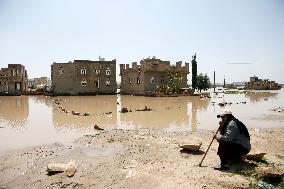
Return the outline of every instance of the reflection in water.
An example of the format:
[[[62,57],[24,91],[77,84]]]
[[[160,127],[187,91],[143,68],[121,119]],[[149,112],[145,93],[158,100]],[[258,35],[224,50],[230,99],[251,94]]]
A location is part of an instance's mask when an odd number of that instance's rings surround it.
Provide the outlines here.
[[[30,96],[30,99],[34,102],[38,104],[43,104],[50,108],[51,106],[52,108],[52,104],[51,97],[47,96],[37,95],[33,96]]]
[[[0,118],[10,123],[14,126],[25,126],[25,122],[26,122],[29,115],[29,97],[27,96],[1,96],[0,99]]]
[[[131,129],[140,128],[156,128],[179,127],[191,127],[192,130],[196,130],[197,124],[197,111],[205,109],[209,105],[209,100],[201,99],[197,97],[160,98],[156,98],[137,96],[105,95],[107,96],[75,96],[55,97],[54,100],[57,99],[60,104],[58,105],[52,102],[52,118],[54,126],[58,128],[63,127],[86,128],[90,128],[95,125],[105,128]],[[125,107],[132,111],[127,113],[119,113],[123,107]],[[145,105],[153,111],[134,111],[138,109],[144,109]],[[71,114],[72,111],[79,112],[80,116]],[[66,113],[58,106],[60,106],[71,113]],[[84,112],[85,113],[91,114],[83,117]],[[104,114],[110,112],[112,114]]]
[[[272,92],[274,93],[268,92],[249,92],[245,94],[246,95],[244,96],[249,98],[251,102],[255,103],[266,100],[269,98],[274,97],[278,95],[278,93]]]
[[[114,128],[116,124],[116,96],[112,95],[107,95],[105,96],[73,96],[55,97],[52,99],[56,99],[59,101],[60,105],[53,103],[52,106],[52,119],[55,127],[68,127],[83,128],[90,127],[96,125],[103,127]],[[76,115],[72,115],[71,111],[80,112],[80,116]],[[71,113],[65,113],[58,107],[61,106],[66,110]],[[91,114],[87,116],[83,116],[84,112],[85,113]],[[108,113],[110,114],[103,114]]]
[[[203,98],[201,99],[197,97],[193,97],[189,99],[191,99],[192,109],[191,107],[192,122],[191,120],[192,126],[192,131],[196,131],[197,127],[197,111],[200,110],[200,111],[204,110],[208,107],[210,100]]]
[[[130,96],[121,96],[117,99],[119,99],[120,109],[125,106],[129,111],[131,108],[132,112],[127,113],[123,114],[119,114],[120,116],[121,126],[129,127],[142,128],[157,128],[180,127],[191,127],[192,131],[196,129],[197,121],[197,110],[205,109],[208,106],[209,102],[208,100],[201,99],[197,97],[170,97],[158,98],[152,97]],[[137,109],[144,109],[145,106],[154,110],[146,112],[142,111],[134,111]],[[189,123],[191,118],[191,124]]]

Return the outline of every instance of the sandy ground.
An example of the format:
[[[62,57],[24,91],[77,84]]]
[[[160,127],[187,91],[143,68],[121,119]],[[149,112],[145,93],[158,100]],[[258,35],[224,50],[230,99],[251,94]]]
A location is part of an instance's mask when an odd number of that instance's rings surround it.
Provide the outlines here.
[[[284,167],[284,128],[272,129],[250,130],[252,146],[259,150],[267,153],[264,162],[255,162],[246,160],[242,165],[236,163],[231,165],[230,171],[217,171],[211,168],[219,163],[219,159],[216,154],[218,142],[214,141],[203,163],[203,167],[198,166],[211,140],[214,133],[206,131],[202,132],[166,132],[162,130],[143,129],[127,131],[121,130],[95,131],[89,135],[77,139],[72,146],[64,146],[58,143],[14,151],[5,153],[0,156],[0,188],[139,188],[233,188],[257,188],[257,181],[254,169],[257,166],[267,166],[271,165]],[[48,175],[46,171],[48,163],[66,163],[71,160],[75,160],[78,167],[74,177],[69,177],[64,173],[60,173],[52,175]],[[202,138],[203,144],[199,152],[184,151],[177,145],[182,142],[190,140],[193,138]]]

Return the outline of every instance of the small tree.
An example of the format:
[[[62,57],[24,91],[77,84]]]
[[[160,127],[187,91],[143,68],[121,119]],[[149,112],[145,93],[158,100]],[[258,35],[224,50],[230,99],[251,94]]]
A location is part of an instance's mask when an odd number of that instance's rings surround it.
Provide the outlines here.
[[[181,86],[182,77],[181,73],[173,73],[175,74],[171,74],[172,78],[172,83],[170,85],[171,89],[172,87],[172,92],[175,93],[179,93]]]
[[[163,93],[164,94],[168,94],[179,93],[181,87],[182,77],[181,73],[171,73],[169,80],[169,84],[167,85],[162,85],[159,87],[159,91]]]
[[[205,90],[209,89],[211,84],[210,83],[209,76],[208,78],[207,74],[203,75],[201,72],[197,77],[197,88],[201,93],[201,90]]]

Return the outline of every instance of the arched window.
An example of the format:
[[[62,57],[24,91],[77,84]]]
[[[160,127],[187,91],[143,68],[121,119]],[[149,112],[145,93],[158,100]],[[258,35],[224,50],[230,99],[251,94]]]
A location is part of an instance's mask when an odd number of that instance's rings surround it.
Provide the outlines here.
[[[86,75],[86,69],[81,69],[81,75]]]
[[[108,67],[106,70],[106,75],[111,75],[111,71]]]

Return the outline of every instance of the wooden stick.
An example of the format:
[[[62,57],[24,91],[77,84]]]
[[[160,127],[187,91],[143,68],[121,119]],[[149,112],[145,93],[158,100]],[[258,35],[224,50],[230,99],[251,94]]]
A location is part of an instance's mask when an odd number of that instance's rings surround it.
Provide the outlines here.
[[[207,154],[209,150],[209,149],[211,146],[214,140],[216,135],[217,135],[218,132],[220,127],[219,127],[215,133],[212,139],[212,140],[209,145],[200,163],[199,162],[199,167],[201,167],[202,163],[205,158],[205,157]]]

